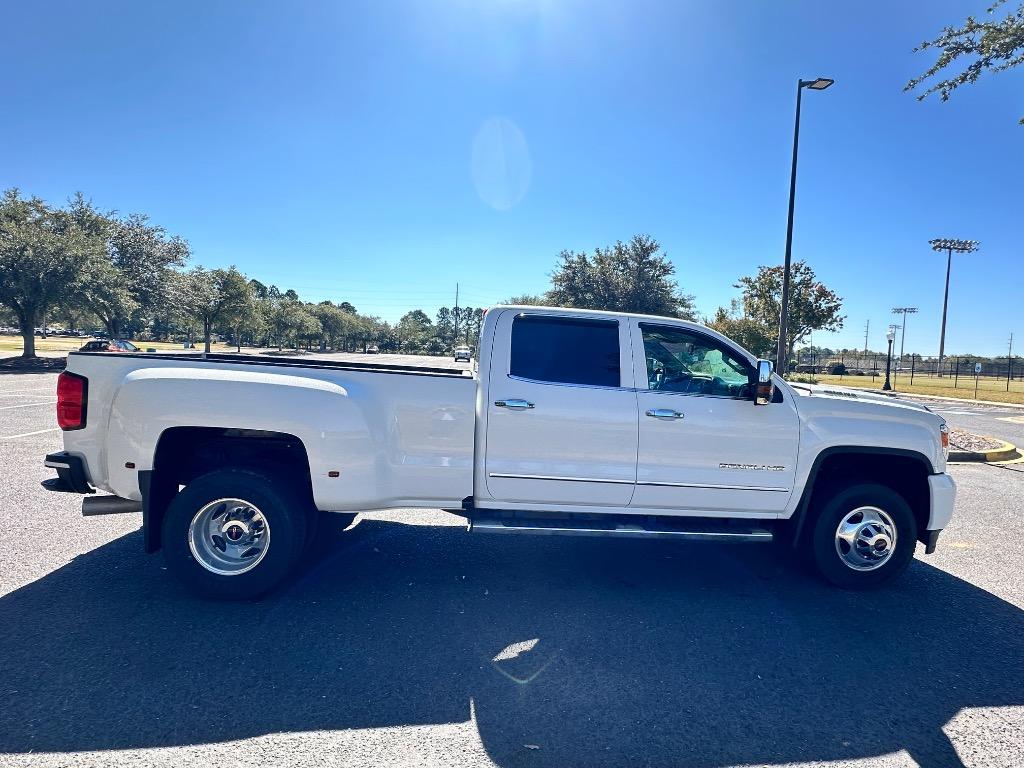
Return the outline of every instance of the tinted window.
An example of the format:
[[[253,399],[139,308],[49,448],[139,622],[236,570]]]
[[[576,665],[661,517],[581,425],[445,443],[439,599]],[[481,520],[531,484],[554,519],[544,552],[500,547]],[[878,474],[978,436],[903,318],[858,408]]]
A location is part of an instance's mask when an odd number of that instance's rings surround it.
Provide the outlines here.
[[[513,322],[511,338],[511,375],[550,382],[604,386],[620,386],[618,322],[612,321],[598,321],[538,316],[519,316]]]
[[[645,351],[649,389],[653,390],[680,393],[738,397],[747,398],[750,394],[749,382],[753,372],[748,362],[734,351],[708,336],[678,328],[640,323]]]

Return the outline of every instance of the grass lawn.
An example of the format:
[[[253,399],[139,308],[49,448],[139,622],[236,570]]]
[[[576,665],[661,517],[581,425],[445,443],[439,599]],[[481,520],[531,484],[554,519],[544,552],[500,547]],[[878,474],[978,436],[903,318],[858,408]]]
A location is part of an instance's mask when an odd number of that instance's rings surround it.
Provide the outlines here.
[[[37,336],[35,342],[36,352],[63,352],[78,351],[89,339],[84,338],[52,337],[44,339]],[[3,335],[0,339],[0,353],[21,354],[23,350],[23,344],[21,336]],[[182,343],[140,341],[132,341],[135,345],[144,351],[148,348],[154,348],[160,351],[184,351]],[[219,343],[215,343],[211,345],[211,352],[233,352],[235,347]],[[202,351],[203,347],[202,342],[197,342],[195,351]]]
[[[915,375],[913,385],[910,384],[910,375],[902,373],[890,380],[894,391],[911,394],[921,394],[966,399],[975,399],[975,384],[973,375],[960,377],[954,389],[954,378],[950,377],[939,378]],[[1009,391],[1006,390],[1006,379],[999,380],[982,378],[978,381],[977,399],[996,402],[1024,404],[1024,381],[1017,379],[1011,381]],[[884,375],[873,379],[869,376],[845,376],[815,375],[819,383],[864,388],[881,389],[884,382]]]

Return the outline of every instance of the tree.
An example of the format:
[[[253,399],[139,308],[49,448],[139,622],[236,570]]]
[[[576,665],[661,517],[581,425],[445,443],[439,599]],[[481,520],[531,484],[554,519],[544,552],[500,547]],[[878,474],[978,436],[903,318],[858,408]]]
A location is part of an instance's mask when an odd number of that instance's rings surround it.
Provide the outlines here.
[[[181,291],[178,297],[181,310],[199,320],[202,324],[205,353],[210,353],[212,330],[215,324],[222,322],[234,327],[248,311],[252,301],[251,288],[247,278],[233,266],[226,270],[222,269],[207,270],[197,266],[185,274],[181,284]]]
[[[969,61],[960,72],[935,82],[916,98],[921,101],[934,93],[939,93],[942,101],[947,101],[951,93],[962,85],[976,82],[984,72],[999,73],[1024,62],[1024,2],[1016,10],[1008,13],[1005,18],[998,20],[979,21],[970,15],[960,27],[947,27],[935,38],[921,43],[914,51],[939,49],[941,53],[935,63],[924,74],[909,81],[903,90],[910,91],[937,76],[956,62]],[[997,0],[986,11],[992,16],[1007,0]]]
[[[499,303],[505,305],[536,306],[543,306],[547,304],[547,300],[546,296],[542,295],[522,294],[524,295],[513,296]]]
[[[440,307],[437,313],[435,323],[435,328],[437,336],[443,344],[445,349],[451,348],[456,343],[454,338],[455,332],[454,316],[451,309],[447,307]]]
[[[552,288],[548,295],[549,304],[565,306],[661,315],[693,319],[693,297],[682,294],[674,278],[675,267],[661,251],[659,243],[646,235],[636,235],[627,243],[618,242],[612,247],[595,249],[593,255],[564,251],[559,254],[560,261],[552,278]]]
[[[50,207],[37,197],[23,199],[17,189],[8,189],[0,200],[0,302],[11,310],[19,324],[23,339],[23,358],[35,358],[34,329],[49,309],[60,302],[69,302],[81,285],[81,279],[89,270],[89,265],[103,258],[103,241],[82,228],[68,212]]]
[[[791,358],[796,344],[814,330],[836,331],[842,328],[845,317],[840,314],[843,299],[818,280],[813,270],[803,260],[792,263],[791,268],[787,350]],[[782,265],[770,267],[760,266],[757,275],[740,278],[735,287],[742,289],[742,304],[744,316],[753,320],[765,329],[771,329],[772,348],[777,346],[778,326],[781,310],[781,297],[783,270]]]
[[[334,305],[328,300],[308,308],[309,312],[319,320],[321,328],[322,347],[338,348],[341,340],[351,333],[355,322],[353,315],[340,307]]]
[[[421,309],[416,309],[405,314],[399,321],[395,329],[399,352],[421,353],[429,340],[434,334],[434,328],[431,319]]]
[[[106,258],[95,263],[91,268],[88,280],[83,283],[80,301],[102,321],[111,337],[115,339],[133,318],[138,326],[147,324],[156,310],[168,302],[169,295],[170,271],[183,267],[189,255],[189,244],[180,237],[168,235],[163,228],[149,223],[148,218],[140,213],[121,218],[114,213],[101,213],[79,193],[70,201],[69,208],[71,214],[82,228],[105,242]]]
[[[771,356],[774,348],[776,335],[771,328],[752,318],[742,315],[739,301],[734,299],[729,309],[719,306],[713,321],[706,324],[713,329],[733,340],[760,358],[766,358]]]

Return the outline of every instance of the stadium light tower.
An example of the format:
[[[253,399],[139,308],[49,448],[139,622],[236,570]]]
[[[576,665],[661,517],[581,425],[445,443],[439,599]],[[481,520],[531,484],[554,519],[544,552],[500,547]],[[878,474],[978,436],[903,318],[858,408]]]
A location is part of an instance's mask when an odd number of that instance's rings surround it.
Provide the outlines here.
[[[901,334],[901,341],[900,352],[898,360],[901,365],[904,352],[904,347],[906,323],[906,314],[913,314],[918,312],[918,308],[914,307],[893,307],[890,311],[894,314],[902,314],[903,318]]]
[[[944,355],[944,344],[946,325],[949,285],[951,266],[951,256],[954,251],[958,253],[968,253],[977,251],[980,245],[978,241],[947,238],[931,239],[929,243],[935,252],[947,251],[947,267],[940,339],[940,344],[938,364],[938,372],[941,377],[941,366]]]
[[[802,89],[807,88],[817,91],[822,91],[833,85],[834,79],[818,77],[811,80],[798,79],[795,123],[793,144],[786,244],[780,314],[779,335],[776,362],[776,369],[781,376],[788,372],[787,358],[788,306],[790,286],[791,256],[794,212],[800,118]]]

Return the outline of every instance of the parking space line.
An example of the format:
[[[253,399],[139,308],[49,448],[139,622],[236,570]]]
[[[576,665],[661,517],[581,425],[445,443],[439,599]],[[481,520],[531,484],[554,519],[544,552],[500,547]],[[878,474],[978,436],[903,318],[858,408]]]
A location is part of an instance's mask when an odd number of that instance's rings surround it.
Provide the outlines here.
[[[45,405],[53,405],[56,399],[44,402],[29,403],[14,405],[0,406],[0,410],[6,410],[29,407]]]
[[[0,435],[0,439],[7,440],[25,437],[40,434],[61,430],[59,426],[55,428],[49,428],[26,433],[11,435]]]

